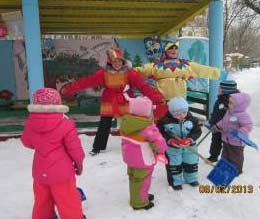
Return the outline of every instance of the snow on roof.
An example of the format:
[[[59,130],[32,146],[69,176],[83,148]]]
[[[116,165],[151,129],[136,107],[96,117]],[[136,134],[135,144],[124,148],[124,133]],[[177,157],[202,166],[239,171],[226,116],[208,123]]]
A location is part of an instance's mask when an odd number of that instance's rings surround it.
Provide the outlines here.
[[[226,54],[226,56],[233,57],[240,57],[241,58],[245,56],[241,53],[228,53],[230,54]]]

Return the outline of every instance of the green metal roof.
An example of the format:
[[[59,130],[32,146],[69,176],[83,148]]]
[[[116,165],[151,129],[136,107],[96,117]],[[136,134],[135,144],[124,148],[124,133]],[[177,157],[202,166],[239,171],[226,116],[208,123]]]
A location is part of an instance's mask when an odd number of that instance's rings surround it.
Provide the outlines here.
[[[39,0],[40,10],[40,16],[41,30],[42,34],[74,34],[103,35],[118,35],[131,38],[136,37],[143,37],[153,35],[163,35],[179,28],[186,22],[192,19],[196,15],[202,12],[205,8],[209,4],[210,0],[154,0],[150,1],[146,0]],[[14,11],[21,10],[21,0],[0,0],[0,13],[10,12]]]

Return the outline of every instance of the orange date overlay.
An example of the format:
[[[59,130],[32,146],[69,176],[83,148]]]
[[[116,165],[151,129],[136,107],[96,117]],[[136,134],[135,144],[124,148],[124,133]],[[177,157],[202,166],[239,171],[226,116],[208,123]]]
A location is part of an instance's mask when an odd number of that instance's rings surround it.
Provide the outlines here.
[[[254,186],[249,184],[247,185],[236,185],[224,186],[206,185],[199,185],[199,193],[204,194],[214,194],[212,193],[221,194],[249,194],[254,192]]]

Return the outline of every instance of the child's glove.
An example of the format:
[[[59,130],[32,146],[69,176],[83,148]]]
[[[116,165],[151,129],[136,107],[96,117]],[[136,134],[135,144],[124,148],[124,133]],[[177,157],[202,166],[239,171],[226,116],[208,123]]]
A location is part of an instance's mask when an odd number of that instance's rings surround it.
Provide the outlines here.
[[[78,163],[74,162],[74,168],[77,175],[81,175],[83,170],[83,166],[81,162],[81,164],[76,164]]]
[[[168,164],[168,160],[165,156],[165,154],[164,154],[158,153],[160,154],[156,154],[155,159],[157,164],[158,161],[164,164]]]
[[[179,147],[182,148],[188,147],[192,145],[193,141],[191,138],[182,138],[184,139],[180,139],[179,142]]]
[[[234,129],[230,131],[230,133],[233,137],[237,137],[239,132],[238,130],[234,130]]]
[[[172,146],[176,146],[176,148],[179,144],[179,139],[174,138],[170,138],[172,139],[169,139],[167,143],[168,143],[168,145]]]
[[[169,145],[174,146],[180,148],[184,148],[190,146],[193,142],[194,141],[190,138],[183,138],[181,139],[171,138],[168,142]]]

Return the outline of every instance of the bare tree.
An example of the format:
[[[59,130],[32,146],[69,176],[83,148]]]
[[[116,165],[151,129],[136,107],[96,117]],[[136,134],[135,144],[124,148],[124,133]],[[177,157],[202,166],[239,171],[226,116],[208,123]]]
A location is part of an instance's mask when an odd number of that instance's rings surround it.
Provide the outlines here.
[[[256,57],[260,56],[259,39],[260,35],[258,30],[252,25],[247,25],[247,22],[244,22],[230,28],[226,44],[228,45],[228,48],[226,48],[226,53],[231,53],[238,52],[250,57]]]
[[[229,30],[232,26],[235,21],[240,18],[244,18],[248,16],[247,15],[246,6],[243,4],[238,0],[225,0],[224,13],[224,53],[227,47],[228,49],[228,45],[226,43],[229,32]]]
[[[260,1],[258,0],[244,0],[245,5],[254,11],[258,14],[260,15]]]
[[[248,44],[255,35],[259,35],[260,26],[258,21],[259,17],[254,11],[248,9],[243,0],[225,0],[224,23],[224,53],[239,52],[250,56],[252,54],[251,50],[257,48],[255,47],[248,50],[244,48],[249,48]],[[259,43],[259,39],[255,41]],[[249,35],[252,34],[252,38],[251,35]]]
[[[247,56],[254,57],[260,57],[260,21],[259,23],[260,16],[254,11],[249,9],[243,0],[224,0],[224,40],[223,44],[224,48],[224,53],[232,53],[237,52],[242,53]],[[208,24],[208,13],[206,12],[204,16],[197,16],[193,22],[189,24],[187,30],[184,31],[184,35],[190,32],[195,33],[198,29],[203,28],[207,29]],[[256,1],[260,2],[259,0]]]

